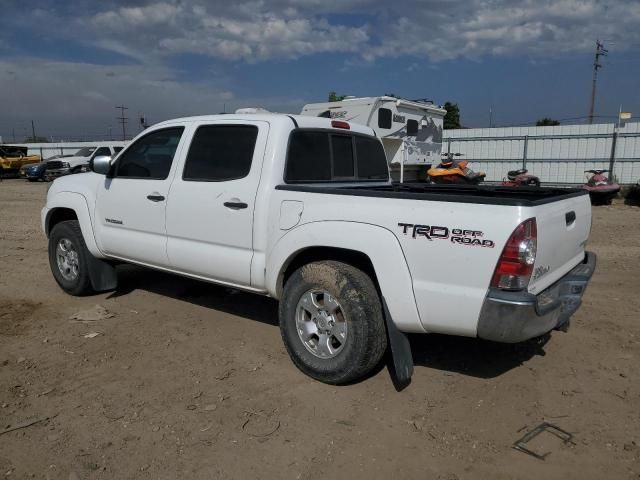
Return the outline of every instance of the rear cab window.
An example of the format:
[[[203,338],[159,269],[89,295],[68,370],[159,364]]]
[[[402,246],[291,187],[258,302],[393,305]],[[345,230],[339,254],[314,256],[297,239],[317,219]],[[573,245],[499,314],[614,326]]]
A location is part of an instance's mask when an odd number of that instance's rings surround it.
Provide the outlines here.
[[[284,179],[286,183],[342,182],[365,181],[387,181],[389,177],[388,167],[384,150],[380,141],[374,137],[362,134],[337,132],[333,130],[309,129],[296,129],[290,135]]]

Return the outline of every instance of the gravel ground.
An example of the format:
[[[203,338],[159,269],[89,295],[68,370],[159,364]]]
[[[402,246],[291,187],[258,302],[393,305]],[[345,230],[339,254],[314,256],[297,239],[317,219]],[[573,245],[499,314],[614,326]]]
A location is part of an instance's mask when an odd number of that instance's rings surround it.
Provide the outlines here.
[[[598,269],[568,333],[554,332],[547,344],[498,345],[478,340],[435,335],[411,338],[416,364],[412,385],[396,393],[385,367],[361,383],[344,387],[326,386],[301,375],[287,358],[277,326],[277,304],[272,300],[131,266],[119,267],[120,287],[114,292],[81,298],[68,297],[56,285],[49,271],[45,240],[39,225],[39,212],[45,197],[46,185],[6,179],[0,185],[0,478],[101,479],[395,478],[404,479],[640,479],[640,295],[640,208],[627,206],[594,207],[594,223],[589,248],[599,255]],[[550,452],[544,462],[512,449],[513,442],[541,421],[549,421],[574,434],[573,444],[566,444],[546,433],[532,445],[539,451]],[[114,316],[95,321],[80,321],[69,318],[98,304]],[[35,420],[43,421],[5,434],[2,429]]]

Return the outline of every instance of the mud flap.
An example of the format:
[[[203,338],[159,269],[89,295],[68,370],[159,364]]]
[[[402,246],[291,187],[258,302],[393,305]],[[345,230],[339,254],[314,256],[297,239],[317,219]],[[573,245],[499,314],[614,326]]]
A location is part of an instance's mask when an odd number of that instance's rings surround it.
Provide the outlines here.
[[[93,289],[97,292],[101,292],[110,290],[114,290],[117,286],[117,274],[114,266],[107,262],[93,257],[87,250],[89,276]]]
[[[392,369],[391,370],[393,383],[399,391],[410,383],[414,368],[414,364],[410,344],[406,334],[398,330],[392,319],[385,300],[382,296],[383,308],[389,342],[391,349]]]

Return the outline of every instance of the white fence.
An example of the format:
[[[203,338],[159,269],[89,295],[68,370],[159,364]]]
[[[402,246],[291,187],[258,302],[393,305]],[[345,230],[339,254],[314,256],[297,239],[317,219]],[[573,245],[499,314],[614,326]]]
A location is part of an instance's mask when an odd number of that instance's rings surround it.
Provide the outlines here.
[[[529,172],[539,177],[543,183],[572,184],[583,184],[586,179],[584,171],[590,169],[611,169],[619,183],[626,184],[636,183],[640,178],[640,122],[628,123],[617,131],[614,124],[576,125],[545,127],[522,127],[444,130],[443,151],[463,153],[462,158],[470,160],[472,169],[486,171],[488,181],[501,181],[508,171],[526,167]]]

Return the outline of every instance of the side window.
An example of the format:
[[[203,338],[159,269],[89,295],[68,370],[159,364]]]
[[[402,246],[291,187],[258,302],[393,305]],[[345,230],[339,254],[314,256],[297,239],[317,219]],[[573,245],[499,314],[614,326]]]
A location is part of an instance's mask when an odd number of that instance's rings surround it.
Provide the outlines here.
[[[199,127],[194,135],[186,160],[182,179],[189,181],[224,181],[242,178],[248,175],[251,167],[258,131],[258,127],[251,125],[210,125]]]
[[[114,147],[112,148],[114,148],[114,152],[117,153],[118,153],[123,150],[124,147],[118,146]]]
[[[118,158],[114,176],[120,178],[166,179],[169,173],[177,147],[185,127],[173,127],[152,132],[139,139],[132,145]]]
[[[107,147],[101,147],[99,148],[98,148],[93,156],[94,158],[100,156],[111,156],[111,152],[109,148]]]
[[[380,141],[372,138],[356,136],[355,140],[358,172],[358,178],[362,180],[387,180],[389,176],[388,166],[384,149]]]
[[[418,132],[418,122],[415,120],[413,120],[412,119],[407,121],[407,135],[410,136],[416,136]]]
[[[351,136],[337,135],[332,135],[331,139],[333,159],[333,177],[354,177],[354,163],[353,144]]]
[[[380,108],[378,111],[378,127],[381,128],[390,129],[392,126],[392,113],[390,109],[384,108]]]
[[[298,131],[292,133],[290,139],[288,156],[285,180],[291,182],[316,181],[327,181],[331,180],[331,171],[329,141],[329,135],[325,132]]]

